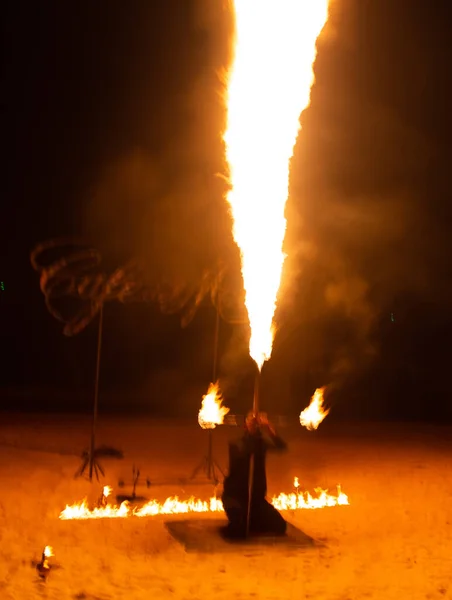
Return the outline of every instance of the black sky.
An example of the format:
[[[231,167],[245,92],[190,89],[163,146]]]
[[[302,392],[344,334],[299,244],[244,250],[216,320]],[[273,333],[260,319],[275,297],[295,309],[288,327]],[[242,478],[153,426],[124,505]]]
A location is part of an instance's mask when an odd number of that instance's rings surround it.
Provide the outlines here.
[[[8,1],[3,11],[3,120],[4,142],[0,278],[6,290],[0,292],[3,359],[0,379],[3,407],[21,403],[16,389],[30,390],[47,405],[70,406],[92,385],[96,330],[94,323],[76,338],[64,338],[61,326],[48,313],[28,256],[37,241],[72,233],[82,235],[100,249],[110,267],[138,255],[144,259],[151,278],[194,279],[220,255],[233,265],[235,257],[224,200],[223,165],[221,74],[228,62],[231,25],[225,5],[215,0],[57,2]],[[298,411],[316,386],[331,383],[332,415],[397,418],[449,418],[452,414],[448,378],[452,329],[451,302],[450,236],[452,212],[450,203],[451,125],[450,45],[451,11],[446,1],[334,0],[328,25],[319,41],[311,106],[301,117],[302,128],[292,164],[291,195],[288,205],[287,263],[278,316],[280,327],[272,360],[265,368],[264,398],[270,412]],[[170,403],[189,412],[199,403],[198,392],[209,384],[214,314],[206,305],[188,329],[181,331],[177,317],[161,316],[157,306],[110,304],[105,313],[103,388],[118,395],[110,404],[135,404],[165,411]],[[243,408],[251,374],[242,330],[226,325],[222,331],[222,373],[224,386],[234,410]],[[186,390],[194,390],[192,400],[184,400]],[[66,390],[55,396],[49,389]]]

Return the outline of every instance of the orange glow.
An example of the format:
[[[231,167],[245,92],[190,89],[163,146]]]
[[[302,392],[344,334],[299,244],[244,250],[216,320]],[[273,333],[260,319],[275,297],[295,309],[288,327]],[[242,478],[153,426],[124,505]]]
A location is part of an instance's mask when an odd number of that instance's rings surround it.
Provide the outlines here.
[[[329,413],[329,409],[324,409],[323,404],[325,387],[316,389],[311,399],[309,406],[300,413],[300,424],[310,430],[317,429],[319,425]]]
[[[282,249],[286,230],[285,209],[289,186],[289,166],[300,127],[299,114],[309,105],[311,88],[314,80],[313,65],[316,55],[316,41],[328,17],[328,0],[233,0],[235,22],[234,58],[228,73],[226,96],[227,122],[224,137],[229,174],[230,189],[227,196],[233,220],[233,236],[240,250],[246,304],[251,332],[249,346],[250,355],[260,369],[271,354],[275,330],[273,321],[285,256]]]
[[[219,387],[219,382],[210,384],[206,395],[203,396],[201,408],[199,411],[198,418],[199,425],[204,429],[213,429],[218,425],[223,423],[225,415],[229,412],[229,408],[222,406],[222,396]]]

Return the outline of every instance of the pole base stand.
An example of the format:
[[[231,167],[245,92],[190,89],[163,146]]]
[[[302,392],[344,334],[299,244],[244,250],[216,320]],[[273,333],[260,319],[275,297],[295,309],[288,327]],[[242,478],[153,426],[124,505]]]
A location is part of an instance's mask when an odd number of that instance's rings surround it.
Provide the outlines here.
[[[205,476],[208,481],[212,482],[216,485],[218,485],[220,481],[220,474],[224,479],[224,472],[213,457],[205,456],[201,461],[195,468],[190,476],[189,481],[192,481],[197,478],[200,473],[204,473]]]

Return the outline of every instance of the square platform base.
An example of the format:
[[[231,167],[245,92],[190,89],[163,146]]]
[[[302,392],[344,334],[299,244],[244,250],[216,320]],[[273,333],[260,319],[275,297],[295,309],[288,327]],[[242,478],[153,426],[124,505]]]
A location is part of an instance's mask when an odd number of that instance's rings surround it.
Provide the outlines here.
[[[250,537],[244,540],[228,540],[221,534],[221,529],[227,525],[227,519],[187,519],[179,521],[167,521],[165,525],[172,537],[182,545],[187,552],[210,553],[218,553],[251,550],[263,550],[267,548],[293,549],[300,548],[312,548],[315,544],[314,540],[291,524],[287,522],[287,533],[283,536],[262,536]]]

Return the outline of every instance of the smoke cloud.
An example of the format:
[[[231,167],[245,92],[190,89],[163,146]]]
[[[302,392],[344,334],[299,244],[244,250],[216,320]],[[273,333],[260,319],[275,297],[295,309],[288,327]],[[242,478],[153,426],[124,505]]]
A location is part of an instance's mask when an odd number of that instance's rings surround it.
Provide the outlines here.
[[[328,383],[340,387],[381,359],[382,328],[403,298],[432,299],[431,273],[441,265],[440,228],[427,216],[424,183],[439,151],[436,144],[427,134],[412,106],[419,75],[408,81],[403,75],[410,47],[401,51],[398,29],[361,1],[343,0],[332,4],[330,19],[319,41],[311,106],[301,116],[302,127],[291,166],[291,187],[287,210],[288,227],[285,248],[287,255],[277,314],[278,329],[272,361],[265,368],[269,376],[292,381],[295,391],[304,379],[302,397],[310,395],[315,387]],[[105,170],[88,202],[86,228],[117,261],[122,256],[139,254],[144,259],[152,279],[196,281],[203,271],[222,259],[236,272],[239,258],[231,236],[231,222],[224,199],[226,188],[223,140],[224,116],[222,75],[231,56],[231,20],[226,1],[198,0],[190,3],[191,10],[176,61],[165,63],[168,90],[156,111],[160,134],[153,145],[143,139],[127,149]],[[225,388],[234,390],[250,372],[244,328],[229,326],[223,346],[222,368]],[[367,31],[362,24],[371,22],[373,27]]]

